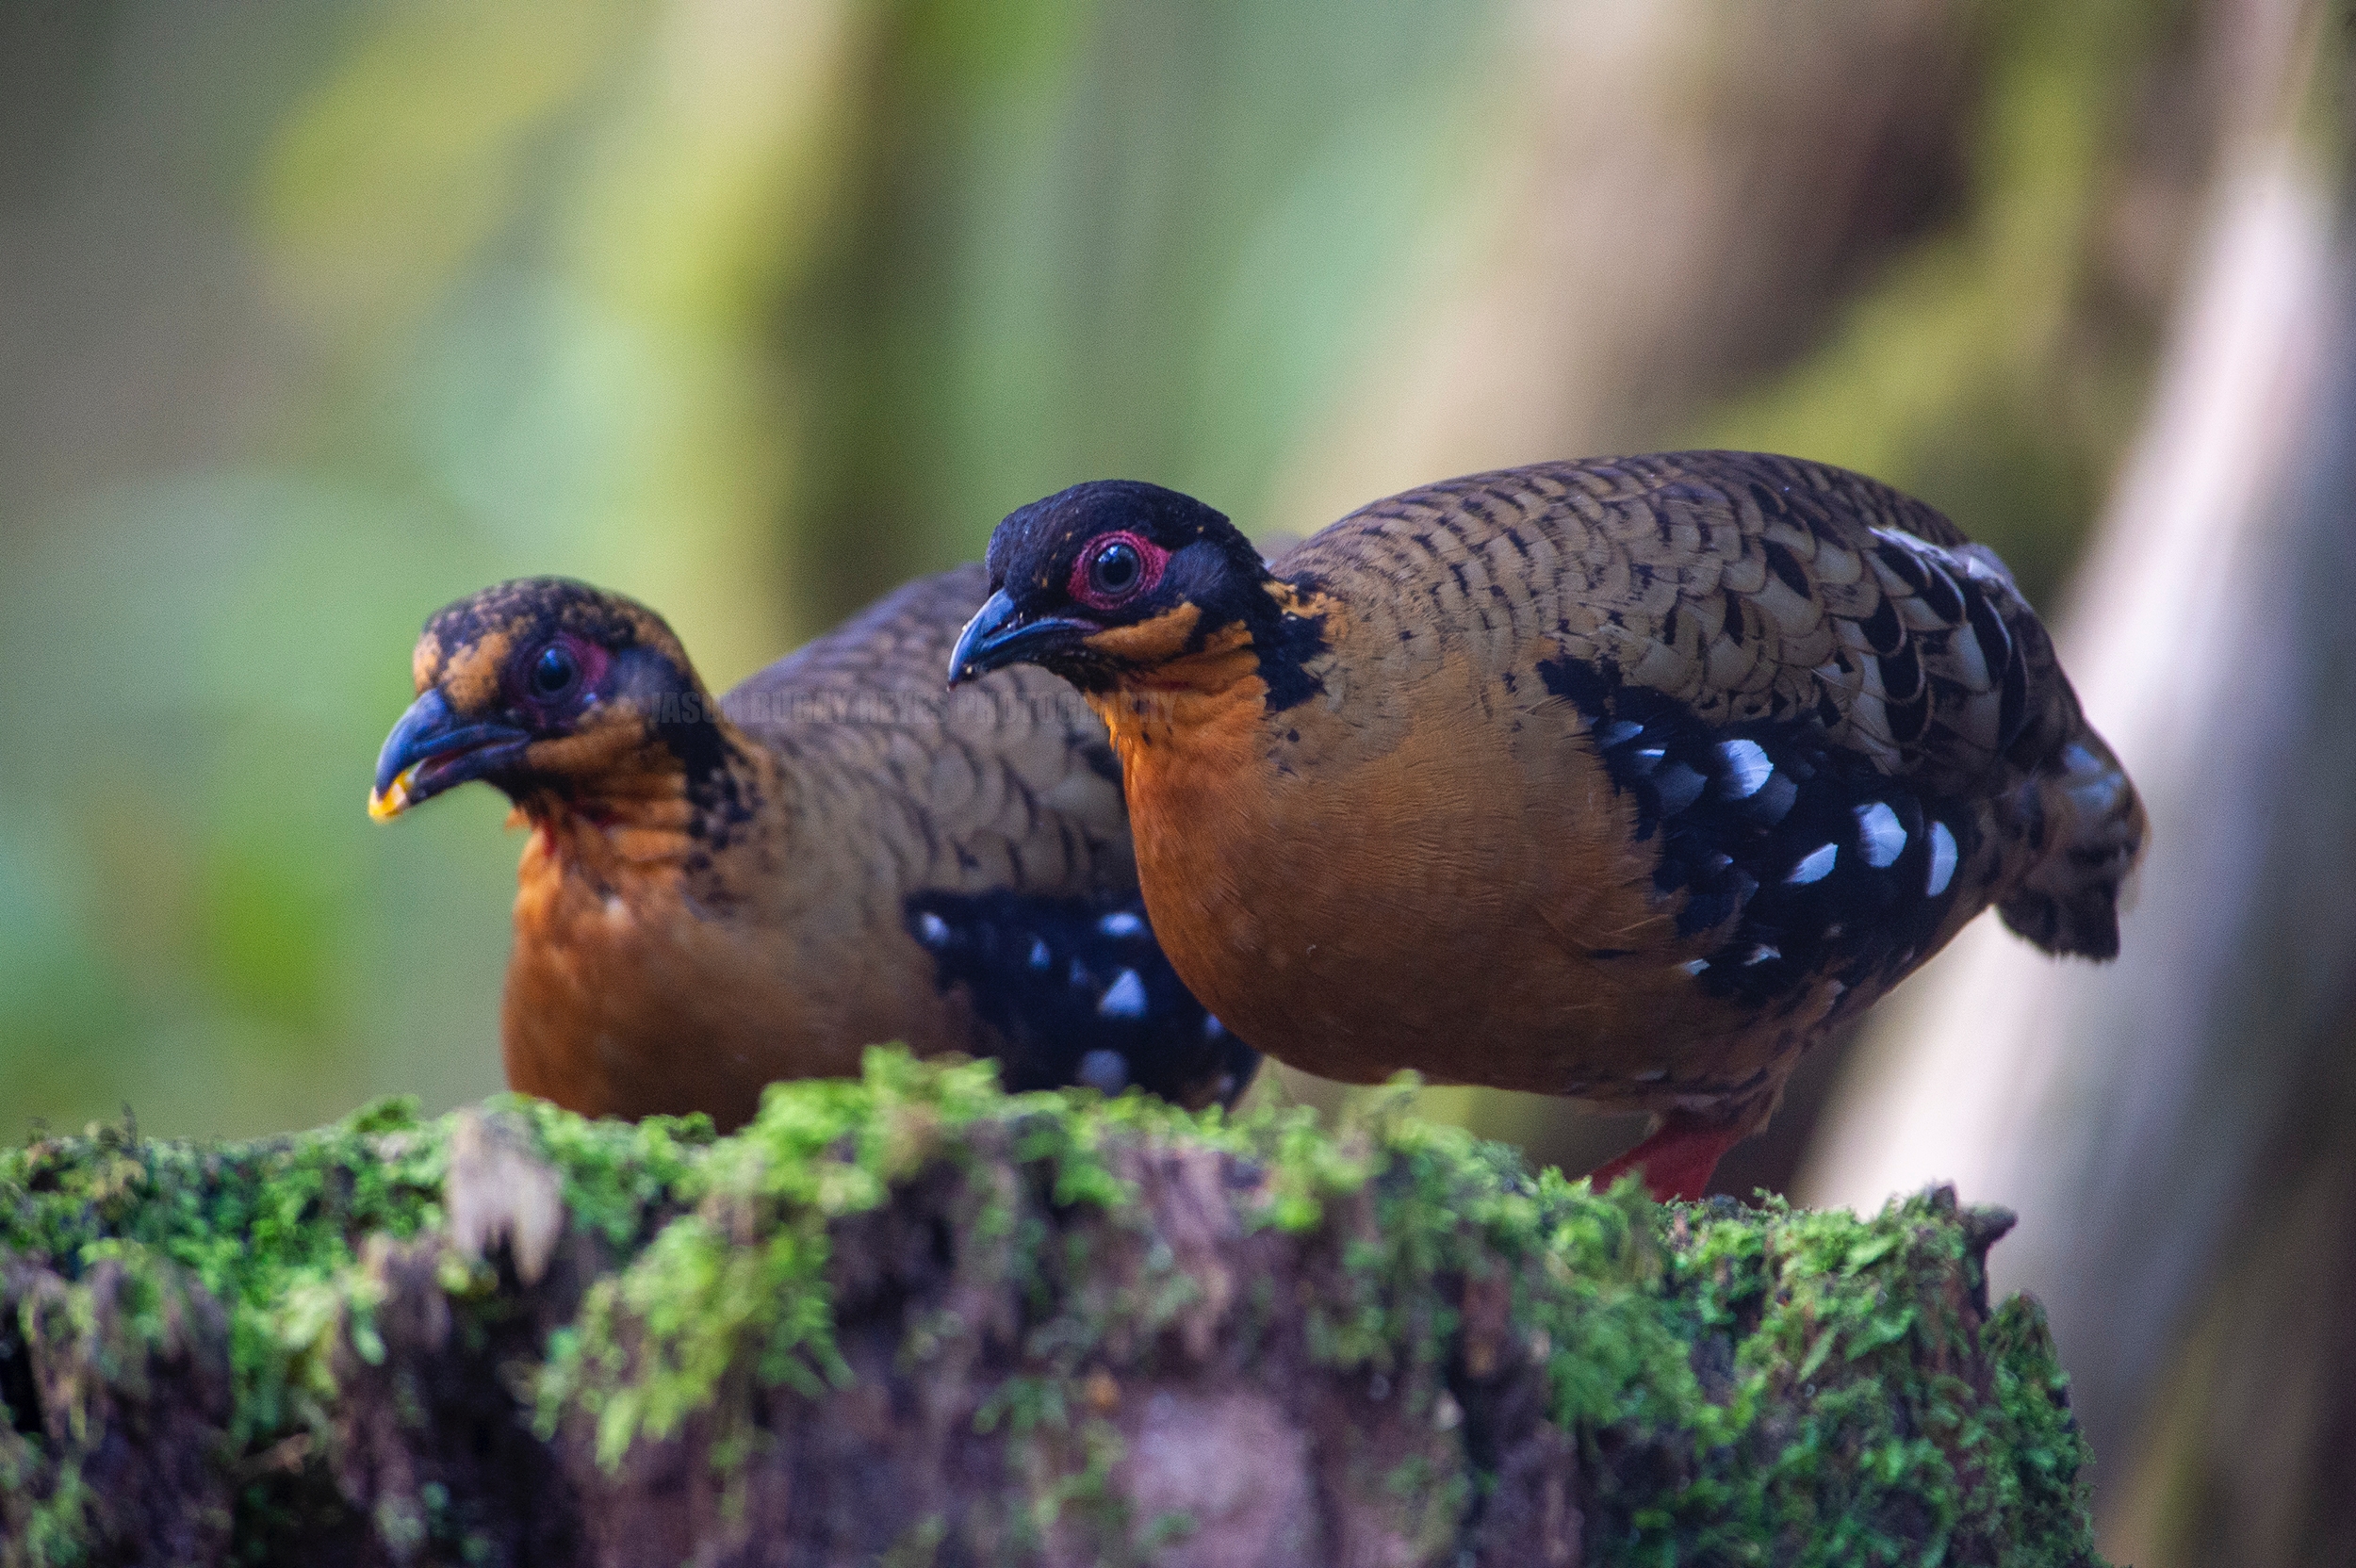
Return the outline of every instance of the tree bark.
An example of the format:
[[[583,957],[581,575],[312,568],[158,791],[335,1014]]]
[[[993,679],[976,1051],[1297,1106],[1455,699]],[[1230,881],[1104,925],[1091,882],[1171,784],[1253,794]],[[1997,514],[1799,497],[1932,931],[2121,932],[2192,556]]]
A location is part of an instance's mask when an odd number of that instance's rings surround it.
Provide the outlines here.
[[[0,1563],[1053,1563],[2092,1562],[2080,1443],[2037,1307],[1987,1301],[1983,1253],[2010,1220],[1934,1190],[1867,1219],[1720,1203],[1672,1208],[1525,1172],[1507,1151],[1383,1110],[1333,1136],[1296,1110],[1226,1123],[1133,1100],[998,1095],[985,1068],[934,1068],[877,1052],[863,1082],[782,1086],[745,1133],[715,1141],[690,1123],[593,1124],[518,1100],[422,1124],[397,1106],[301,1137],[209,1148],[151,1143],[113,1128],[0,1155]]]
[[[2356,249],[2350,227],[2351,37],[2343,12],[2294,0],[2238,7],[2220,43],[2230,122],[2204,244],[2184,297],[2146,431],[2120,479],[2058,644],[2088,712],[2128,764],[2150,808],[2152,835],[2113,965],[2055,964],[1986,923],[1968,931],[1879,1019],[1798,1189],[1812,1202],[1873,1203],[1935,1173],[2019,1209],[2027,1239],[1997,1261],[1998,1281],[2044,1298],[2075,1375],[2090,1438],[2106,1458],[2106,1544],[2143,1564],[2291,1564],[2348,1560],[2356,1406],[2344,1310],[2356,1150],[2348,1046],[2356,1007],[2356,925],[2346,915],[2349,873],[2356,860],[2355,629],[2344,600],[2356,558]]]

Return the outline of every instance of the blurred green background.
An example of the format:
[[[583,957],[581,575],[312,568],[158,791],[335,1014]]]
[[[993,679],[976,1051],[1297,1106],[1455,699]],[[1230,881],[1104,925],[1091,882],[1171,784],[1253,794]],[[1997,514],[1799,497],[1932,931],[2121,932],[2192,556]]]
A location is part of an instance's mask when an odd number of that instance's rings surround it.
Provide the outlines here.
[[[1199,493],[1257,531],[1307,532],[1359,500],[1453,470],[1595,450],[1722,440],[1855,462],[1941,502],[2051,592],[2134,419],[2182,217],[2171,147],[2136,135],[2138,111],[2193,53],[2185,7],[1839,5],[1777,17],[1710,6],[1531,9],[1458,0],[756,4],[713,0],[8,3],[0,8],[0,1121],[75,1124],[128,1104],[155,1133],[247,1134],[320,1120],[376,1092],[417,1091],[434,1107],[496,1088],[495,1019],[514,853],[491,792],[467,792],[388,832],[361,812],[375,746],[407,697],[407,649],[428,611],[499,577],[562,571],[629,591],[666,612],[716,686],[731,682],[908,575],[972,557],[1008,508],[1086,476],[1139,476]],[[1883,79],[1827,117],[1859,66]],[[2124,201],[2149,232],[2112,234]]]
[[[1263,537],[1306,533],[1365,500],[1448,474],[1547,458],[1703,444],[1764,447],[1852,465],[1922,494],[2002,551],[2047,612],[2153,808],[2154,858],[2115,969],[1932,970],[1900,997],[1940,997],[1954,1030],[1889,1022],[1879,1059],[1948,1067],[1841,1088],[1845,1042],[1814,1053],[1768,1133],[1728,1158],[1720,1184],[1854,1197],[1944,1172],[2027,1215],[1996,1266],[2047,1298],[2097,1451],[2110,1548],[2150,1564],[2356,1561],[2356,808],[2337,787],[2356,720],[2356,638],[2341,607],[2356,495],[2356,245],[2349,238],[2354,12],[2322,0],[0,0],[0,1136],[120,1113],[157,1135],[249,1135],[320,1121],[387,1091],[441,1108],[498,1088],[497,1006],[518,843],[491,791],[466,791],[384,829],[362,809],[378,744],[409,698],[408,650],[430,611],[501,577],[566,572],[635,595],[667,613],[715,689],[731,683],[908,576],[974,556],[1006,510],[1087,477],[1141,477],[1194,492]],[[1634,1135],[1530,1098],[1446,1088],[1423,1104],[1578,1169]],[[2183,606],[2135,603],[2153,560]],[[1267,1091],[1324,1102],[1329,1087],[1270,1072]],[[2062,975],[2045,1011],[1990,1005]]]

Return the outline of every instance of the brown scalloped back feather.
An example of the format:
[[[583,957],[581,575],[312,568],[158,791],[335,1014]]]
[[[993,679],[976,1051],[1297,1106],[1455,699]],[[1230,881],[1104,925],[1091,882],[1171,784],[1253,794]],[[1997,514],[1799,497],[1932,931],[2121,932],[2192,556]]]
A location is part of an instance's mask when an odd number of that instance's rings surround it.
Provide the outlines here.
[[[1868,477],[1807,460],[1737,451],[1701,451],[1540,465],[1452,480],[1374,502],[1276,562],[1279,575],[1309,574],[1350,600],[1371,642],[1411,605],[1434,634],[1401,638],[1389,665],[1410,671],[1462,644],[1481,666],[1502,670],[1532,639],[1685,704],[1708,725],[1782,720],[1816,723],[1833,744],[1866,758],[1878,772],[1935,790],[2005,799],[2002,913],[2013,929],[2049,951],[2107,959],[2118,953],[2116,901],[2148,834],[2142,805],[2107,743],[2088,727],[2044,629],[1999,559],[1929,505]],[[1407,580],[1427,585],[1419,602],[1393,591]]]
[[[990,591],[981,566],[970,564],[906,584],[826,635],[746,678],[723,697],[721,708],[741,729],[787,759],[809,781],[805,792],[814,838],[885,835],[912,875],[929,887],[1074,894],[1134,890],[1136,878],[1118,767],[1100,723],[1067,684],[1033,667],[1010,668],[952,692],[943,675],[956,636]]]

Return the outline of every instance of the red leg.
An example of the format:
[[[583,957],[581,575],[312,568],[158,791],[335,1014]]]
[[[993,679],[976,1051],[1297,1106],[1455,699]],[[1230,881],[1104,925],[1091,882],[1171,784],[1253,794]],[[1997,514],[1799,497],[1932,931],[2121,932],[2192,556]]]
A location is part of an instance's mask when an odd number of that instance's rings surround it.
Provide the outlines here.
[[[1686,1111],[1668,1112],[1656,1131],[1628,1152],[1590,1173],[1595,1191],[1605,1191],[1622,1175],[1637,1171],[1657,1201],[1697,1200],[1705,1195],[1717,1162],[1746,1135],[1740,1125],[1705,1120]]]

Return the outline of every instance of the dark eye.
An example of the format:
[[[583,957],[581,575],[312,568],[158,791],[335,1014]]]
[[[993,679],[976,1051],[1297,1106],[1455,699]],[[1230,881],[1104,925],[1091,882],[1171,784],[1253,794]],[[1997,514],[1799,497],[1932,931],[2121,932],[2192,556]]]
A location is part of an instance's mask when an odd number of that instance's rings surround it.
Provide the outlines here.
[[[1089,540],[1074,558],[1065,591],[1071,598],[1100,612],[1118,612],[1154,589],[1162,577],[1170,552],[1137,532],[1120,529],[1102,533]]]
[[[1106,599],[1120,599],[1135,590],[1143,577],[1145,564],[1142,554],[1132,542],[1116,539],[1098,547],[1088,563],[1088,584]]]
[[[561,644],[551,644],[541,650],[531,666],[529,678],[532,695],[546,702],[560,699],[570,694],[580,681],[581,665],[574,654]]]

